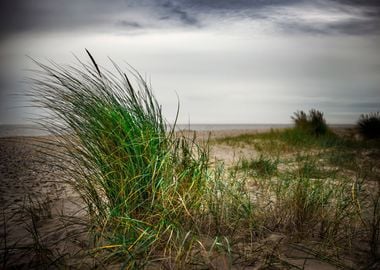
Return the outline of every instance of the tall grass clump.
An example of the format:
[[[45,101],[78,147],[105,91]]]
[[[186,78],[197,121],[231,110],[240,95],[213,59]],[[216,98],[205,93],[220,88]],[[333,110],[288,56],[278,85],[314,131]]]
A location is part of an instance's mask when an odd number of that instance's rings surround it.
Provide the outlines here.
[[[155,260],[172,267],[183,268],[194,256],[194,249],[208,248],[201,240],[205,234],[209,237],[227,237],[226,242],[241,225],[249,231],[249,219],[252,207],[244,185],[224,178],[224,174],[210,169],[207,148],[199,146],[195,141],[181,136],[174,132],[174,125],[170,130],[162,115],[161,109],[149,86],[137,71],[131,72],[138,84],[138,88],[133,87],[127,75],[115,64],[116,75],[100,68],[88,52],[91,63],[79,62],[79,66],[63,66],[53,63],[47,65],[36,62],[40,68],[33,80],[33,103],[49,112],[49,117],[41,119],[42,126],[57,136],[43,146],[42,151],[56,160],[56,165],[63,169],[70,183],[82,198],[89,217],[89,228],[95,244],[94,251],[104,254],[107,262],[121,261],[125,268],[141,268]],[[244,219],[246,222],[229,222]]]
[[[298,111],[294,113],[294,116],[290,117],[293,119],[296,128],[304,131],[312,135],[317,136],[325,135],[328,131],[328,127],[325,120],[322,112],[315,109],[311,109],[308,115],[303,111]]]
[[[377,113],[362,114],[359,119],[357,123],[357,125],[359,132],[364,138],[369,139],[373,139],[380,138],[380,112],[375,112]]]

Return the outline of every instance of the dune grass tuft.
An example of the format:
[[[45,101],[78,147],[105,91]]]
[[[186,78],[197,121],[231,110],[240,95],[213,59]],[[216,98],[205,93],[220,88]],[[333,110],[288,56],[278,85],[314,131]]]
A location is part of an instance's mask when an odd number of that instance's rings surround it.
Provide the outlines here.
[[[139,88],[134,87],[126,74],[116,65],[117,76],[99,66],[89,52],[90,64],[79,62],[79,67],[58,65],[54,63],[47,65],[36,62],[41,69],[33,80],[35,105],[47,110],[50,116],[41,120],[41,126],[58,136],[57,140],[48,142],[42,150],[59,162],[55,165],[63,168],[70,183],[80,195],[86,207],[89,220],[89,229],[94,241],[94,254],[102,254],[107,263],[122,263],[125,268],[141,268],[155,261],[180,269],[200,256],[200,263],[207,264],[207,260],[201,256],[200,250],[214,248],[202,242],[204,237],[216,242],[221,236],[224,244],[233,245],[234,232],[242,230],[248,233],[252,222],[252,205],[243,181],[228,179],[222,167],[210,170],[207,147],[202,147],[193,140],[174,133],[175,125],[170,128],[162,115],[160,107],[149,86],[138,72],[131,72]],[[62,149],[54,153],[49,149]],[[231,245],[226,250],[231,253]]]

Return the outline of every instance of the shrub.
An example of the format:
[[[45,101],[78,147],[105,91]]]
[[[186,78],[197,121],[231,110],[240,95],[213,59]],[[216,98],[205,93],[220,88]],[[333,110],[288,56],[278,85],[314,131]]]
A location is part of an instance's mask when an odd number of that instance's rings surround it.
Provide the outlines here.
[[[291,117],[295,123],[295,127],[299,129],[303,130],[311,134],[311,135],[320,136],[326,134],[328,131],[328,127],[324,118],[323,113],[317,110],[313,109],[311,109],[308,115],[303,111],[298,111],[293,114],[295,115]]]
[[[377,113],[362,114],[359,119],[357,123],[358,129],[360,133],[363,137],[367,139],[371,139],[380,138],[380,112],[375,112]]]
[[[309,123],[308,117],[307,116],[305,112],[301,110],[294,113],[294,116],[291,117],[294,122],[296,127],[304,129],[308,127]]]

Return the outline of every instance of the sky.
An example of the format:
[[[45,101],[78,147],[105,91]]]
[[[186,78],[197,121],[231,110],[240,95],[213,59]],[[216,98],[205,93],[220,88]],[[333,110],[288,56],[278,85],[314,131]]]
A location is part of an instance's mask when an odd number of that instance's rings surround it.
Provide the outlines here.
[[[0,6],[0,123],[25,123],[39,111],[23,107],[29,88],[22,81],[29,76],[28,69],[36,68],[28,56],[43,62],[49,59],[62,64],[72,64],[76,61],[74,55],[87,62],[85,47],[89,50],[103,68],[113,69],[108,57],[116,61],[122,68],[127,68],[129,64],[138,70],[152,85],[153,90],[169,122],[175,118],[178,100],[180,104],[180,123],[290,123],[292,112],[314,108],[323,111],[329,123],[355,123],[361,114],[380,110],[380,0],[317,0],[313,1],[289,0],[114,0],[107,1],[95,0],[2,0]]]

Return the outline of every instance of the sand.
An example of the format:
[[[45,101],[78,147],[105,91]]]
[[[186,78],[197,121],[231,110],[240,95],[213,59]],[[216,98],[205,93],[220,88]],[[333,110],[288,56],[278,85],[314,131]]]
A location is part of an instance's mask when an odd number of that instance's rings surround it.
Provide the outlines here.
[[[2,264],[0,268],[12,267],[21,268],[40,267],[39,263],[50,263],[56,257],[64,254],[69,248],[74,254],[78,249],[75,244],[70,246],[71,242],[79,241],[73,235],[84,230],[77,224],[71,226],[70,217],[83,217],[83,205],[70,187],[62,181],[64,172],[50,164],[49,158],[40,154],[34,146],[35,137],[9,137],[0,139],[0,179],[1,251]],[[39,236],[37,242],[35,236]]]

